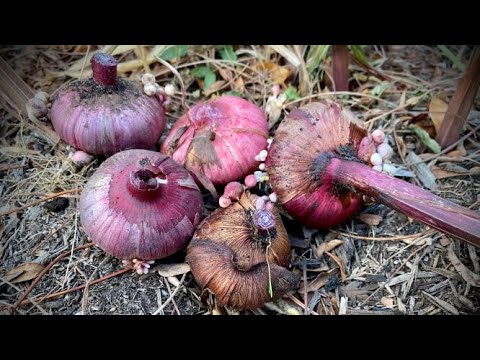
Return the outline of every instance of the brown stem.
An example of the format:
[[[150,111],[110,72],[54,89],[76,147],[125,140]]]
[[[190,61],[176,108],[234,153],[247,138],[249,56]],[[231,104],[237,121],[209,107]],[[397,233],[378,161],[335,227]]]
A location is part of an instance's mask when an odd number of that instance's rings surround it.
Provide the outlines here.
[[[70,254],[74,251],[84,249],[96,245],[92,242],[77,247],[72,250],[68,250],[58,256],[51,263],[45,267],[42,271],[35,279],[32,283],[17,301],[10,310],[13,315],[17,308],[34,288],[36,285],[46,273],[51,268],[62,259],[66,256]]]
[[[84,288],[88,285],[93,285],[105,281],[109,279],[123,274],[133,270],[130,268],[124,268],[112,273],[105,276],[76,287],[68,289],[55,293],[44,296],[39,298],[32,299],[38,304],[46,300],[50,299],[80,290]],[[27,304],[32,301],[28,299],[21,302],[17,307]]]
[[[449,104],[448,108],[437,135],[436,139],[442,147],[449,146],[460,138],[461,132],[471,108],[480,85],[480,47],[476,46],[471,57],[469,64],[458,84],[457,88]]]
[[[0,217],[1,216],[7,215],[11,213],[20,211],[39,204],[46,201],[66,194],[75,193],[81,190],[82,189],[71,189],[49,195],[42,199],[36,200],[24,206],[19,207],[10,209],[0,213]]]
[[[359,191],[373,197],[378,201],[412,218],[440,231],[476,246],[480,248],[480,213],[466,208],[444,199],[405,181],[390,176],[372,169],[364,164],[352,161],[333,158],[331,163],[327,169],[333,176],[335,181],[352,186]]]
[[[349,73],[348,69],[349,61],[349,50],[347,45],[332,45],[332,58],[333,64],[332,68],[335,91],[348,91],[348,85]]]
[[[116,85],[117,81],[117,62],[113,56],[103,53],[96,53],[92,58],[91,62],[93,74],[93,78],[96,83],[102,85],[107,86],[111,86]]]

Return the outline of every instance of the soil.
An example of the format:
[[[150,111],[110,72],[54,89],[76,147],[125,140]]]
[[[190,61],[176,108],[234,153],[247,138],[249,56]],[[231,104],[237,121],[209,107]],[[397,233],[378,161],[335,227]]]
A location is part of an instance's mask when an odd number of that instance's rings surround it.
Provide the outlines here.
[[[74,251],[76,247],[90,242],[81,227],[77,208],[80,191],[103,159],[99,158],[85,168],[76,167],[69,158],[73,151],[70,146],[53,144],[24,116],[20,117],[9,109],[0,108],[0,313],[7,315],[38,274],[38,267],[24,265],[34,263],[46,266],[62,253],[68,254],[47,272],[28,295],[29,300],[16,308],[18,314],[238,314],[235,310],[216,305],[214,296],[200,290],[189,270],[176,270],[185,260],[185,251],[157,261],[146,275],[129,272],[92,284],[96,280],[122,269],[122,261],[106,254],[96,246]],[[345,223],[327,231],[306,228],[286,214],[282,213],[292,246],[292,271],[301,274],[303,280],[299,290],[258,309],[241,311],[242,314],[415,314],[480,314],[479,249],[445,235],[367,198],[366,203],[358,214]],[[424,158],[433,154],[408,127],[411,123],[433,129],[428,113],[432,96],[449,102],[461,73],[436,46],[367,46],[364,50],[371,65],[393,79],[386,83],[354,63],[350,64],[352,94],[338,95],[337,100],[354,112],[370,131],[376,128],[383,128],[394,150],[393,164],[407,168],[405,156],[407,149]],[[186,56],[172,60],[186,85],[186,103],[190,106],[212,94],[201,89],[204,84],[190,74],[198,61],[207,59],[217,73],[216,95],[235,90],[264,108],[274,86],[311,89],[300,94],[301,100],[288,99],[278,121],[294,108],[332,90],[330,75],[331,60],[329,54],[313,74],[307,87],[300,83],[298,73],[279,54],[264,46],[235,46],[238,56],[235,64],[219,62],[213,47],[191,46]],[[449,153],[440,155],[426,163],[436,176],[434,194],[480,212],[479,131],[471,133],[480,123],[480,104],[478,95],[462,135],[472,134]],[[52,94],[70,79],[68,71],[75,62],[81,62],[87,51],[87,46],[8,46],[0,49],[0,55],[32,89]],[[148,65],[161,86],[179,83],[174,75],[161,64],[154,62]],[[162,137],[164,139],[172,124],[183,112],[181,92],[177,89],[167,112],[169,123]],[[257,65],[266,59],[275,67],[292,73],[283,82],[275,78],[275,73]],[[451,50],[466,64],[473,49],[465,46],[450,46]],[[144,71],[141,65],[119,75],[138,81]],[[136,59],[134,49],[126,50],[118,56],[124,62]],[[206,193],[206,214],[218,206]],[[451,263],[455,256],[471,273],[462,272]],[[86,284],[82,289],[58,296],[53,294]],[[49,201],[41,200],[60,191],[64,194]],[[423,186],[418,177],[403,179]],[[47,118],[38,120],[46,127],[52,127]],[[89,76],[88,67],[82,76]]]

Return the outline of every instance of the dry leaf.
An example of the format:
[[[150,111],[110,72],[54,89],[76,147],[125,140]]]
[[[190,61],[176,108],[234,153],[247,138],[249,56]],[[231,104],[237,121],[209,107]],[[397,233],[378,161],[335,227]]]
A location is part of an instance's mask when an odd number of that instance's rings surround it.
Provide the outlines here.
[[[291,71],[289,68],[282,66],[277,65],[276,63],[270,62],[261,62],[257,64],[256,65],[256,69],[260,71],[265,70],[267,70],[271,75],[272,80],[277,84],[284,84],[285,80],[291,75]]]
[[[419,95],[421,96],[417,96],[409,98],[406,102],[406,105],[411,106],[416,105],[423,97],[423,95]]]
[[[426,237],[419,240],[418,239],[417,241],[418,237],[414,238],[408,238],[402,239],[402,243],[403,242],[410,245],[410,244],[414,244],[416,246],[420,246],[425,244],[426,243],[430,245],[433,241],[434,240],[430,237]]]
[[[438,132],[443,121],[443,119],[448,108],[448,104],[441,99],[437,97],[433,97],[430,102],[429,107],[429,115],[434,125],[436,133],[437,132]]]
[[[339,266],[341,277],[341,282],[344,282],[346,277],[345,274],[345,266],[339,257],[329,252],[325,252],[326,254],[330,256],[335,263]]]
[[[413,170],[417,177],[421,182],[424,186],[431,190],[435,190],[437,187],[436,181],[435,183],[436,178],[429,167],[425,163],[421,163],[421,158],[416,154],[412,151],[410,151],[405,159],[406,163],[411,165]]]
[[[10,270],[3,276],[4,280],[8,281],[12,283],[18,283],[34,279],[46,266],[36,263],[26,263],[21,265],[20,265],[15,268]]]
[[[451,244],[451,240],[446,237],[447,236],[442,236],[441,238],[440,236],[439,243],[444,247],[445,247]]]
[[[215,82],[208,88],[208,89],[204,91],[205,96],[208,96],[213,93],[219,90],[219,89],[227,82],[223,80],[219,80]]]
[[[382,220],[383,220],[382,216],[378,215],[365,213],[366,214],[360,214],[359,216],[360,220],[367,224],[371,226],[375,226],[379,225]]]
[[[180,263],[178,264],[159,264],[153,267],[151,271],[158,271],[158,274],[165,277],[171,277],[181,275],[186,273],[190,271],[190,266],[186,263]]]
[[[459,176],[476,175],[480,174],[480,166],[477,166],[472,168],[468,170],[463,168],[461,168],[467,171],[459,171],[460,167],[455,168],[450,166],[448,169],[443,169],[439,167],[433,165],[431,170],[437,179],[441,179],[451,177]]]
[[[316,257],[316,258],[320,258],[323,254],[324,252],[333,250],[336,247],[344,243],[343,242],[343,241],[338,239],[334,239],[328,242],[322,242],[319,246],[314,248],[314,253]]]
[[[242,77],[238,77],[234,82],[234,85],[233,90],[237,91],[241,93],[243,93],[245,90],[244,81]]]
[[[223,79],[227,81],[231,81],[233,78],[233,74],[231,70],[223,68],[219,68],[218,70],[219,74]]]
[[[466,155],[466,152],[464,148],[463,147],[463,151],[461,150],[454,150],[445,154],[445,156],[450,157],[462,157]]]
[[[480,287],[480,275],[473,272],[464,265],[458,258],[454,252],[452,243],[449,248],[448,254],[448,258],[457,271],[468,284],[475,287]]]
[[[309,292],[313,292],[323,287],[328,281],[331,275],[337,272],[337,269],[331,269],[328,271],[320,274],[315,277],[315,279],[308,283],[306,287],[306,291]],[[303,282],[301,287],[300,287],[299,293],[304,293],[304,288],[305,284]]]
[[[429,301],[443,309],[445,311],[450,313],[454,315],[459,315],[459,313],[457,309],[452,305],[447,302],[440,299],[431,295],[424,291],[422,291],[422,293]]]
[[[392,309],[396,306],[395,305],[394,299],[386,297],[382,297],[380,301],[381,304],[388,308]]]
[[[402,159],[404,159],[405,158],[407,149],[404,141],[402,137],[398,136],[397,135],[395,131],[394,132],[394,136],[395,142],[397,146],[398,151]]]

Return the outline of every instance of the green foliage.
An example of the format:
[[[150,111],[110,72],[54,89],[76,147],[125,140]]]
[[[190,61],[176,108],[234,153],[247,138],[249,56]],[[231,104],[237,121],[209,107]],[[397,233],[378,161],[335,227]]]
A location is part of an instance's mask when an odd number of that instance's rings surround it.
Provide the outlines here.
[[[297,92],[295,88],[291,86],[290,87],[289,86],[285,92],[286,97],[287,95],[287,99],[291,100],[295,100],[300,98],[300,97]]]
[[[327,54],[330,47],[330,45],[312,45],[309,50],[307,56],[307,69],[310,75],[316,71],[320,64],[325,58]]]
[[[186,55],[188,52],[189,45],[174,45],[167,48],[159,54],[159,57],[166,61],[170,61],[174,59],[179,59]]]
[[[363,49],[363,46],[359,45],[351,45],[350,48],[355,58],[362,63],[366,65],[368,65],[368,59]]]
[[[232,45],[225,45],[220,51],[220,55],[223,60],[237,61],[237,57],[236,53],[235,53]]]
[[[441,151],[441,147],[435,140],[431,138],[427,132],[423,129],[417,126],[413,125],[409,126],[409,128],[414,132],[422,143],[423,143],[431,150],[435,153],[440,153]]]
[[[206,90],[216,81],[216,75],[209,67],[205,66],[201,66],[192,70],[191,73],[194,77],[203,79],[204,80],[204,84],[203,89]]]

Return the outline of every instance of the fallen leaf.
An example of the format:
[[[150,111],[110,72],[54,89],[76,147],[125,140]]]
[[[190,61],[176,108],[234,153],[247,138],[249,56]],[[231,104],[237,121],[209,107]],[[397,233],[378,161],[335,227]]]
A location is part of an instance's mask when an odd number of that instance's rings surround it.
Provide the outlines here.
[[[430,135],[423,129],[419,127],[414,125],[410,125],[409,128],[411,130],[415,133],[421,142],[424,144],[431,150],[435,153],[440,153],[441,151],[441,147],[437,142],[437,141],[430,137]]]
[[[178,264],[159,264],[153,267],[151,271],[157,271],[159,275],[166,277],[171,277],[181,275],[186,273],[190,271],[190,266],[186,263],[180,263]]]
[[[449,240],[446,236],[441,236],[443,237],[440,237],[439,241],[442,246],[445,247],[451,244],[450,238]]]
[[[374,290],[378,288],[378,284],[369,284],[365,286],[361,287],[363,283],[356,281],[352,281],[348,285],[339,287],[339,295],[347,297],[353,301],[357,301],[361,297],[365,296]]]
[[[422,293],[429,301],[443,309],[445,311],[450,313],[454,315],[459,315],[459,313],[457,309],[452,305],[438,298],[431,295],[424,291],[422,291]]]
[[[316,257],[316,258],[320,258],[323,254],[324,252],[333,250],[336,247],[344,243],[342,242],[344,241],[337,239],[333,239],[333,240],[326,242],[322,242],[319,246],[314,248],[314,253]]]
[[[457,271],[468,284],[475,287],[480,287],[480,275],[473,272],[464,265],[458,258],[454,252],[452,243],[449,248],[448,254],[448,258]]]
[[[335,263],[339,266],[341,276],[341,280],[342,284],[344,282],[346,277],[345,274],[345,266],[342,262],[340,258],[333,254],[327,251],[325,253],[330,256]]]
[[[403,242],[410,245],[410,244],[414,244],[416,246],[420,246],[426,244],[431,244],[433,240],[431,237],[426,237],[417,241],[418,238],[408,238],[402,239],[402,243]]]
[[[450,177],[461,176],[476,175],[480,174],[480,166],[472,167],[472,168],[468,170],[463,168],[461,168],[467,171],[459,171],[461,167],[457,165],[459,167],[453,168],[455,167],[449,167],[446,169],[441,168],[433,165],[431,170],[437,179],[441,179]]]
[[[438,132],[443,121],[443,119],[448,108],[448,104],[441,99],[437,97],[432,97],[432,98],[429,105],[429,115],[434,125],[436,133],[437,132]]]
[[[223,79],[227,81],[231,81],[233,78],[233,74],[231,70],[223,68],[219,68],[218,70],[219,74]]]
[[[372,226],[376,226],[380,224],[380,222],[384,219],[380,215],[364,213],[359,215],[360,220],[367,224],[368,225]]]
[[[458,149],[447,153],[446,156],[449,157],[462,157],[466,155],[466,153],[465,149],[461,150],[458,150]]]
[[[213,93],[219,90],[219,89],[227,82],[223,80],[220,80],[216,81],[207,88],[209,89],[204,91],[205,96],[208,96]]]
[[[412,106],[418,103],[423,97],[423,95],[418,96],[409,98],[406,102],[406,105],[411,106]]]
[[[394,130],[394,136],[395,142],[397,146],[398,151],[402,159],[404,159],[405,158],[407,149],[404,141],[402,137],[398,136]]]
[[[14,268],[8,271],[3,277],[3,279],[12,283],[18,283],[34,279],[46,266],[36,263],[25,263]]]
[[[285,80],[291,75],[291,70],[288,68],[283,66],[279,66],[278,64],[271,62],[261,62],[257,64],[256,65],[256,69],[261,71],[262,70],[267,70],[271,75],[272,80],[277,84],[284,84]]]
[[[331,275],[332,275],[337,272],[337,269],[331,269],[328,271],[320,274],[315,277],[315,279],[308,283],[306,287],[306,291],[309,292],[313,292],[323,287],[328,281]],[[300,287],[299,293],[304,293],[304,288],[305,284],[303,282],[301,287]]]
[[[382,297],[380,301],[380,303],[386,307],[391,309],[395,307],[395,303],[394,299],[386,297]]]
[[[435,183],[436,178],[429,167],[424,163],[421,162],[421,158],[414,152],[410,151],[405,159],[406,163],[411,165],[413,170],[417,177],[425,187],[431,190],[435,190],[437,187],[436,181]]]
[[[234,90],[240,92],[238,93],[243,93],[245,91],[245,87],[243,78],[242,77],[238,77],[234,82],[234,86],[233,88]]]

